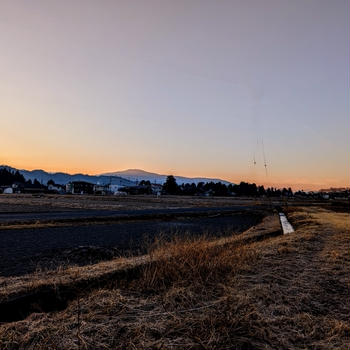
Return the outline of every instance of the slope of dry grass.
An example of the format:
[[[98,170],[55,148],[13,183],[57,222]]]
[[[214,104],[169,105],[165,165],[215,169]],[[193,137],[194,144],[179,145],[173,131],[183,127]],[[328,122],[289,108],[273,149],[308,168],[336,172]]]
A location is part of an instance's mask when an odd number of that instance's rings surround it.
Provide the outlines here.
[[[229,242],[218,246],[204,238],[156,244],[151,252],[152,264],[146,264],[137,278],[113,283],[86,294],[71,302],[65,310],[51,313],[36,313],[21,321],[3,324],[0,328],[0,349],[35,349],[39,348],[66,349],[180,349],[345,349],[349,347],[350,324],[349,297],[350,282],[349,275],[349,215],[315,208],[295,208],[286,214],[297,229],[294,234],[270,238],[264,241],[240,245]]]

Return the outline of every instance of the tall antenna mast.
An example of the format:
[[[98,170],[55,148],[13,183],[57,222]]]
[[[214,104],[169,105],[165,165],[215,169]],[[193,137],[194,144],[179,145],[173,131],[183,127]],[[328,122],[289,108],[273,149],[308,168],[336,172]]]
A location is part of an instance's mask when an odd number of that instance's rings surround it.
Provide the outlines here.
[[[268,175],[267,172],[267,165],[265,153],[264,146],[263,137],[262,139],[262,146],[263,156],[264,164],[266,175],[266,176]]]

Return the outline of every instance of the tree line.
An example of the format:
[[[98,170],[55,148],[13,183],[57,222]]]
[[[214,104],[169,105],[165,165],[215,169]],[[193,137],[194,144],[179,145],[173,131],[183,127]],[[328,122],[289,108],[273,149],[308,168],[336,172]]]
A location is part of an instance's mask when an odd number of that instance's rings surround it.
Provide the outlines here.
[[[189,184],[189,183],[178,185],[174,176],[169,175],[162,187],[162,191],[164,194],[177,195],[206,195],[204,194],[215,196],[234,196],[232,195],[241,196],[266,196],[270,197],[279,196],[292,196],[293,192],[291,188],[287,188],[279,189],[271,187],[265,189],[264,186],[259,186],[254,183],[241,182],[240,184],[232,184],[226,185],[220,182],[208,182],[206,183],[202,182]]]
[[[42,184],[36,179],[32,182],[30,179],[26,181],[23,175],[19,173],[18,169],[17,171],[12,171],[6,168],[0,168],[0,185],[5,186],[10,186],[14,183],[18,183],[37,186],[38,187],[42,187]]]
[[[172,195],[199,195],[222,196],[251,196],[255,197],[264,196],[270,197],[289,196],[293,196],[292,188],[288,188],[279,189],[271,187],[265,189],[264,186],[259,186],[254,183],[241,182],[240,184],[226,184],[219,182],[200,182],[196,184],[194,183],[186,183],[178,185],[174,176],[169,175],[162,187],[162,193]],[[23,175],[18,172],[20,171],[14,171],[4,168],[0,168],[0,185],[5,186],[10,186],[16,182],[35,187],[45,187],[36,179],[32,182],[30,179],[26,181]],[[145,190],[140,194],[152,194],[152,186],[150,181],[143,180],[139,184],[139,186]],[[303,191],[299,191],[295,194],[307,196]],[[49,180],[47,185],[54,184],[54,180]]]

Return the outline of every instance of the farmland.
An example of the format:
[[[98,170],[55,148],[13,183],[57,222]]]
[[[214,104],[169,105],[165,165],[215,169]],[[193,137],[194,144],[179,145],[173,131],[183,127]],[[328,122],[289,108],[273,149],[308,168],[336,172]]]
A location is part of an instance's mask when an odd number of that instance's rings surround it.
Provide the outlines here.
[[[15,236],[18,243],[12,250],[21,249],[21,239],[30,232],[28,239],[36,242],[27,252],[56,239],[56,253],[36,262],[57,261],[51,266],[35,265],[34,253],[31,258],[34,265],[28,270],[21,270],[19,260],[0,277],[0,312],[1,316],[0,345],[2,349],[29,348],[92,349],[97,348],[216,348],[251,349],[258,348],[311,349],[345,348],[349,345],[350,313],[347,297],[350,288],[349,225],[349,215],[346,205],[308,202],[258,201],[252,199],[212,198],[163,198],[131,197],[111,200],[96,198],[75,197],[68,206],[63,204],[68,198],[5,197],[0,196],[0,205],[7,208],[9,213],[40,213],[78,212],[71,217],[37,218],[34,223],[29,220],[3,221],[0,234],[7,243]],[[143,231],[153,234],[146,239],[140,234],[137,244],[128,249],[118,248],[119,241],[110,238],[122,236],[114,227],[123,227],[132,237]],[[293,233],[282,235],[276,208],[282,209],[295,229]],[[107,212],[83,219],[81,211]],[[36,205],[43,209],[50,201],[52,205],[48,210],[36,211]],[[117,204],[124,213],[123,217],[117,215]],[[41,258],[50,251],[43,248]]]

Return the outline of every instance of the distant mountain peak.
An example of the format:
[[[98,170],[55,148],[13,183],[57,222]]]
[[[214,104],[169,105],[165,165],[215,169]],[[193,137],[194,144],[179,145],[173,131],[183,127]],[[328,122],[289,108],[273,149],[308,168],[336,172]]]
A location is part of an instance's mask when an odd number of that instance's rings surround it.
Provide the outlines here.
[[[133,181],[149,180],[150,182],[155,183],[161,184],[165,182],[168,175],[172,174],[160,174],[146,171],[142,169],[126,169],[126,170],[104,173],[100,175],[107,176],[116,176],[125,177],[130,180]],[[213,178],[199,177],[186,177],[182,176],[174,175],[178,184],[187,183],[211,182],[221,182],[227,185],[231,183],[225,180]]]
[[[142,169],[125,169],[127,170],[120,171],[120,173],[131,174],[155,174],[157,173],[152,173],[144,170]]]
[[[51,180],[58,184],[64,185],[71,181],[84,181],[96,184],[113,184],[123,186],[130,186],[135,185],[135,181],[118,176],[93,175],[83,174],[71,174],[60,172],[48,172],[41,169],[36,169],[31,171],[23,169],[18,169],[5,165],[1,165],[0,168],[6,168],[14,171],[18,170],[20,174],[22,174],[26,180],[32,180],[36,179],[40,182],[44,184]]]
[[[142,180],[150,181],[151,183],[162,184],[166,181],[166,177],[171,174],[159,174],[139,169],[128,169],[120,171],[105,173],[99,175],[77,174],[71,174],[60,172],[48,172],[41,169],[37,169],[29,171],[24,169],[18,169],[5,165],[1,165],[0,168],[7,168],[13,171],[17,170],[24,176],[27,181],[29,179],[33,181],[35,178],[41,183],[46,184],[51,178],[55,183],[63,185],[71,181],[85,181],[97,184],[110,183],[125,186],[131,186]],[[193,183],[197,184],[200,182],[221,182],[227,185],[231,183],[221,179],[196,177],[194,178],[174,175],[178,184],[189,183]]]

